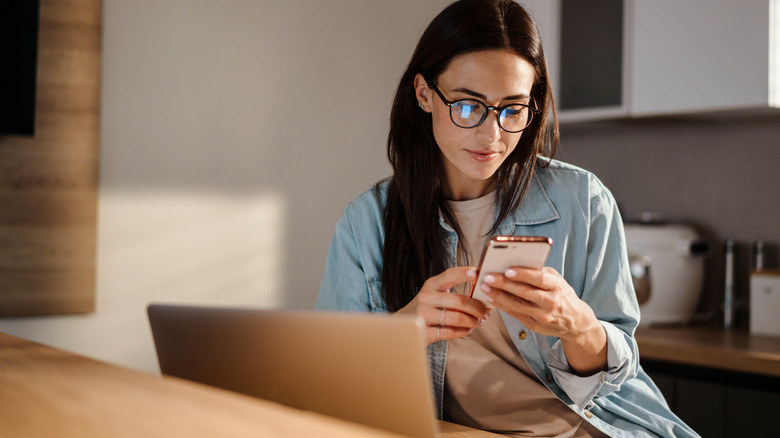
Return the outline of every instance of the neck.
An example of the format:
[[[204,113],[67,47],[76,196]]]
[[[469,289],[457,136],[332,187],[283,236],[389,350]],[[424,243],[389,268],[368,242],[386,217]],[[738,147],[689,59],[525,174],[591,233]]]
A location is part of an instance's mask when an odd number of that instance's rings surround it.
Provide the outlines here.
[[[465,201],[479,198],[486,195],[495,189],[495,179],[494,177],[487,180],[476,182],[471,181],[467,184],[455,184],[450,180],[445,188],[444,195],[448,200],[457,201]]]

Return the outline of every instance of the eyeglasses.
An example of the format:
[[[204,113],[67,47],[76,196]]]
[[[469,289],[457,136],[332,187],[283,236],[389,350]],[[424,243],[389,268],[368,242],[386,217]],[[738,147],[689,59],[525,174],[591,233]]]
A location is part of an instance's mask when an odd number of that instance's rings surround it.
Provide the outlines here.
[[[499,127],[505,131],[512,133],[520,132],[530,126],[534,114],[539,113],[540,111],[528,105],[515,103],[499,107],[489,106],[480,101],[473,99],[463,99],[455,101],[450,101],[446,99],[436,85],[427,75],[423,77],[429,85],[450,109],[450,117],[453,123],[457,126],[468,129],[477,127],[484,122],[487,117],[488,111],[497,111]]]

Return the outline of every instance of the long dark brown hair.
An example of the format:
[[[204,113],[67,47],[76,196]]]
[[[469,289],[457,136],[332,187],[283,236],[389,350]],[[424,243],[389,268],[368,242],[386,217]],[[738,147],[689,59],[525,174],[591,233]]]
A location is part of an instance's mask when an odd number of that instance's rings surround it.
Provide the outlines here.
[[[414,77],[418,72],[435,81],[456,56],[486,50],[507,50],[520,56],[534,67],[535,78],[530,97],[540,111],[523,133],[515,149],[495,174],[498,205],[498,214],[491,233],[495,232],[500,222],[519,206],[528,186],[538,155],[553,156],[558,145],[558,128],[545,59],[538,30],[526,10],[513,0],[459,0],[444,9],[425,30],[401,79],[392,105],[388,143],[388,157],[394,172],[389,184],[384,216],[385,238],[383,253],[382,291],[389,311],[396,311],[410,302],[421,288],[426,279],[441,272],[455,261],[448,259],[448,244],[444,229],[440,225],[441,215],[457,231],[460,246],[463,241],[460,228],[442,190],[445,180],[441,154],[433,135],[431,115],[419,109],[414,87]],[[552,126],[546,125],[547,114],[552,111]]]

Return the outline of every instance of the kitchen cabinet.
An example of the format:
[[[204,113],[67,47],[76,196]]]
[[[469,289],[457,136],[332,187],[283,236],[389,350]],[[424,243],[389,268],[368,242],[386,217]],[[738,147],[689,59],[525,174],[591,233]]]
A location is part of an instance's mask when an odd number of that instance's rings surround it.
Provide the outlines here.
[[[777,415],[780,410],[780,393],[757,389],[744,388],[727,386],[726,407],[728,418],[726,426],[726,437],[768,437],[776,434],[780,426],[780,420]]]
[[[676,377],[674,412],[703,437],[718,438],[725,438],[725,428],[728,416],[726,410],[726,385],[704,380]]]
[[[649,361],[644,361],[643,366],[664,395],[672,411],[703,437],[722,438],[763,437],[773,436],[780,427],[780,418],[776,415],[780,409],[780,391],[778,387],[778,378],[745,375],[729,372],[714,371],[704,368],[679,366]]]
[[[703,437],[754,437],[775,436],[780,427],[780,418],[777,414],[780,410],[780,337],[750,335],[746,330],[729,330],[708,326],[690,326],[686,327],[674,327],[638,328],[636,335],[642,365],[660,389],[673,411]]]
[[[671,0],[640,1],[636,0],[518,0],[529,8],[538,24],[544,44],[561,121],[575,121],[622,117],[634,117],[736,110],[763,110],[780,107],[780,7],[777,0],[687,0],[683,2]]]

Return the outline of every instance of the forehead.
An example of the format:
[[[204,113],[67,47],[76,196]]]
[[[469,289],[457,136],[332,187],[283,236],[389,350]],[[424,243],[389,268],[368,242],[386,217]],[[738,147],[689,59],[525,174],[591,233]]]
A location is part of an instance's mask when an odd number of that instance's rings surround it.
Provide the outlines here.
[[[489,97],[499,99],[505,96],[518,95],[529,95],[535,79],[534,67],[523,58],[509,51],[497,50],[491,50],[464,54],[454,58],[448,66],[441,74],[437,82],[449,90],[464,88],[479,92]]]

